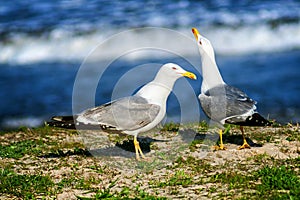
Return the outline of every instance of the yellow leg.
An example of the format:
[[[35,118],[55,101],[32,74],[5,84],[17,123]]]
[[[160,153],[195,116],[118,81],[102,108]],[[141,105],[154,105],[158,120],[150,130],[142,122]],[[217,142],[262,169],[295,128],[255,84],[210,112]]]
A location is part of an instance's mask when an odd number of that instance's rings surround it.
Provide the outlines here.
[[[247,148],[251,148],[251,147],[247,142],[244,134],[244,130],[242,126],[240,126],[240,129],[242,133],[243,141],[243,145],[238,148],[238,150],[244,149]]]
[[[215,146],[215,150],[225,150],[228,149],[224,146],[222,138],[222,134],[223,134],[222,130],[219,131],[220,139],[220,145],[219,146]]]
[[[147,159],[146,158],[143,153],[139,145],[139,142],[137,140],[137,136],[134,136],[134,143],[136,155],[136,159],[139,160],[140,160],[140,158],[139,154],[141,154],[141,156],[143,159]]]

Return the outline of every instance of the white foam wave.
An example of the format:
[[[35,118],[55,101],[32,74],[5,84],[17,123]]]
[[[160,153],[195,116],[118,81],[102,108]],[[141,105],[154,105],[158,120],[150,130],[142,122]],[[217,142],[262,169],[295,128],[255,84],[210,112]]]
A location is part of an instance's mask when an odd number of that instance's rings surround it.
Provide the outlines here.
[[[121,30],[112,30],[104,32],[99,30],[92,33],[78,35],[62,30],[54,30],[48,37],[43,36],[39,37],[35,36],[17,34],[13,37],[11,37],[9,42],[4,42],[0,43],[0,63],[27,64],[42,62],[81,62],[94,49],[100,44],[106,41],[112,35]],[[300,48],[300,24],[284,24],[277,27],[273,28],[265,24],[235,28],[222,26],[220,27],[215,26],[211,27],[199,27],[201,33],[210,39],[215,48],[217,54],[230,55],[235,55],[256,53],[265,52],[284,51]],[[194,47],[187,46],[181,41],[176,41],[169,32],[165,32],[159,29],[155,32],[141,29],[137,31],[130,31],[122,38],[115,37],[115,41],[111,41],[101,46],[101,56],[94,57],[93,60],[102,59],[109,59],[114,57],[118,57],[124,54],[123,49],[127,49],[132,46],[139,47],[139,42],[150,47],[153,42],[158,43],[161,48],[167,47],[175,50],[184,56],[191,56],[195,55]],[[138,52],[127,57],[130,59],[136,59],[148,57],[149,53],[145,53]],[[188,28],[175,30],[183,34],[192,39],[193,37],[189,26]]]
[[[9,129],[16,128],[18,128],[22,126],[29,127],[37,127],[42,125],[43,123],[43,118],[35,117],[21,117],[19,118],[8,118],[3,120],[1,124],[1,127]]]
[[[58,30],[54,30],[48,37],[39,37],[18,35],[13,37],[9,43],[0,44],[0,63],[27,64],[40,62],[63,61],[77,61],[82,60],[95,45],[103,40],[103,35],[99,34],[94,34],[78,36],[74,36],[67,32]]]
[[[266,25],[252,26],[242,27],[237,30],[229,28],[225,28],[217,30],[213,29],[207,30],[206,35],[211,41],[215,48],[216,52],[225,55],[231,55],[250,54],[254,53],[277,52],[286,51],[300,48],[300,25],[289,24],[285,24],[273,29]]]

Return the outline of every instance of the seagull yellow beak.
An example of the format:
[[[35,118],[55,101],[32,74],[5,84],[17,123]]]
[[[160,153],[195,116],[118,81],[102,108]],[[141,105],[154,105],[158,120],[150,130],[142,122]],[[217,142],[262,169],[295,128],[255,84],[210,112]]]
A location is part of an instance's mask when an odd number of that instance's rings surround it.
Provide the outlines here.
[[[183,75],[181,76],[187,77],[191,79],[196,80],[197,78],[195,74],[190,72],[185,72],[181,74]]]
[[[195,28],[192,28],[192,33],[193,31],[194,36],[198,42],[198,40],[200,35],[199,31]]]

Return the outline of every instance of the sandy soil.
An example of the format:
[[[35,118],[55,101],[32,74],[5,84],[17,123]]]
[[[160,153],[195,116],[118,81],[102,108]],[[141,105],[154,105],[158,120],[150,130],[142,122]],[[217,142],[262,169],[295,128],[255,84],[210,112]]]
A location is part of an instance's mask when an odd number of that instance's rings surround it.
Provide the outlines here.
[[[1,167],[9,167],[19,174],[36,174],[50,176],[54,183],[59,183],[65,179],[83,180],[83,187],[74,182],[45,197],[49,199],[75,199],[79,197],[93,197],[97,191],[108,191],[112,194],[121,194],[125,189],[131,192],[127,195],[133,198],[141,191],[157,197],[166,197],[172,199],[218,199],[222,198],[229,199],[240,198],[243,193],[239,190],[229,190],[227,185],[211,180],[215,175],[229,172],[246,175],[265,166],[283,164],[287,160],[299,158],[300,153],[299,126],[293,125],[282,127],[256,128],[246,128],[247,141],[253,147],[250,149],[236,150],[242,143],[242,138],[238,128],[233,128],[223,137],[227,150],[216,151],[211,147],[217,143],[219,138],[217,128],[202,132],[198,126],[191,126],[181,127],[178,132],[156,130],[140,135],[139,139],[140,145],[148,160],[136,161],[133,144],[131,136],[125,137],[117,135],[110,135],[104,132],[94,130],[74,132],[61,129],[52,129],[44,133],[31,129],[3,134],[0,138],[0,142],[2,146],[25,140],[43,140],[47,145],[42,147],[42,151],[37,154],[29,153],[20,158],[0,158]],[[0,199],[17,198],[12,195],[2,194]],[[81,151],[75,152],[75,147]],[[294,169],[299,170],[299,166]]]

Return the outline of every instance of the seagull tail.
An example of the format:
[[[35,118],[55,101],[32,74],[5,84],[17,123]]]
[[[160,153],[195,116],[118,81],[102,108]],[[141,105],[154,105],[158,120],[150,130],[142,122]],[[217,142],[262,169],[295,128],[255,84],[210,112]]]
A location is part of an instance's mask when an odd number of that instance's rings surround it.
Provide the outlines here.
[[[254,114],[246,119],[245,124],[247,126],[271,126],[272,124],[272,123],[263,117],[258,113],[254,113]]]
[[[74,116],[55,116],[51,118],[51,121],[48,121],[44,123],[49,126],[56,127],[71,129],[75,129]]]

